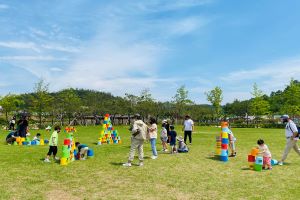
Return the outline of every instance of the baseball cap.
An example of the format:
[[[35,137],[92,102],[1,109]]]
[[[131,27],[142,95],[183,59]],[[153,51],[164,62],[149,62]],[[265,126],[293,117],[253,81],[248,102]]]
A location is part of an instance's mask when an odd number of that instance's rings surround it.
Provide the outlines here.
[[[279,118],[284,119],[288,119],[289,117],[289,115],[285,115],[287,114],[283,115]]]

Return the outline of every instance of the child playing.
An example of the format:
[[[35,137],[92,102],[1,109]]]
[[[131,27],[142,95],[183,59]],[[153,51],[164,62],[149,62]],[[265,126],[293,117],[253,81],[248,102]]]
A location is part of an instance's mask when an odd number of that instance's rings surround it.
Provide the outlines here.
[[[150,141],[153,155],[151,157],[152,159],[156,159],[158,156],[156,148],[157,132],[157,126],[156,121],[152,116],[150,119],[150,127],[148,128],[149,132]]]
[[[170,133],[169,131],[170,139],[171,153],[177,153],[176,146],[176,138],[177,134],[175,130],[174,130],[175,128],[172,124],[170,127]]]
[[[161,137],[159,138],[161,138],[163,150],[161,151],[168,151],[167,144],[168,137],[167,133],[167,129],[165,128],[164,124],[163,124],[161,132]]]
[[[257,142],[259,150],[259,154],[262,154],[263,156],[263,169],[265,169],[267,164],[268,169],[270,170],[272,169],[271,162],[271,153],[268,147],[261,138]]]
[[[185,145],[184,140],[182,136],[180,136],[177,138],[178,142],[178,150],[176,150],[180,153],[187,153],[188,152],[188,148],[186,144]]]
[[[236,139],[233,134],[233,133],[229,128],[228,135],[229,143],[229,147],[231,151],[231,155],[228,157],[234,157],[236,156],[236,152],[235,143]]]
[[[83,144],[81,144],[78,142],[76,142],[75,145],[78,149],[78,155],[79,153],[78,159],[81,160],[86,160],[87,156],[87,153],[89,149],[87,145]]]
[[[49,151],[44,161],[44,162],[48,162],[49,163],[50,161],[49,159],[50,157],[52,153],[55,160],[59,160],[60,159],[56,157],[57,152],[58,140],[58,132],[59,134],[61,129],[60,126],[56,126],[53,133],[52,134],[50,138],[49,144],[50,148],[49,146]]]
[[[39,133],[37,133],[35,137],[34,136],[33,140],[38,141],[40,141],[40,138],[41,134]]]

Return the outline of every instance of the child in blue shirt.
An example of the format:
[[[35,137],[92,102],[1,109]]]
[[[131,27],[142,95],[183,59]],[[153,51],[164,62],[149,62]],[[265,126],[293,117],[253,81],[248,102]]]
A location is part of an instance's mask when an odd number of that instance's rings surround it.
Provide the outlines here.
[[[171,152],[169,153],[177,153],[176,146],[176,138],[177,134],[175,130],[175,128],[172,124],[170,127],[169,137],[170,135],[170,142]]]
[[[78,157],[80,157],[77,159],[82,160],[86,160],[87,156],[87,153],[89,149],[87,145],[83,144],[81,144],[78,142],[76,142],[75,145],[78,149],[78,155],[79,153]]]

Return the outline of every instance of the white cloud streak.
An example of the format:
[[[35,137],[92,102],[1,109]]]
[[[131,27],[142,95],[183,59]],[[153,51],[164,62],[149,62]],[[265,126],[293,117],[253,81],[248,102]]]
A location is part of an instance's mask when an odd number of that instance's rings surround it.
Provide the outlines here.
[[[8,9],[10,7],[8,5],[4,4],[0,4],[0,10],[3,9]]]
[[[2,56],[1,58],[0,56],[0,60],[3,61],[66,61],[69,59],[67,58],[59,58],[51,56]]]

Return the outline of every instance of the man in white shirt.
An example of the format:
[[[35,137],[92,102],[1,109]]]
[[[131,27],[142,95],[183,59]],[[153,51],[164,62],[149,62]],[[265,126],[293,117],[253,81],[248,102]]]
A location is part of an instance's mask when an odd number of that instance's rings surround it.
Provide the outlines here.
[[[194,130],[194,123],[192,119],[191,119],[189,115],[186,115],[185,118],[184,125],[183,123],[184,139],[184,143],[186,143],[187,136],[189,137],[189,141],[191,145],[192,143],[192,133]]]
[[[281,118],[283,123],[287,123],[285,129],[286,142],[286,146],[283,154],[281,159],[278,163],[278,165],[283,165],[284,160],[287,158],[288,154],[292,148],[294,149],[296,153],[300,156],[300,152],[297,142],[299,139],[298,134],[298,130],[296,124],[290,119],[288,115],[282,115]]]

